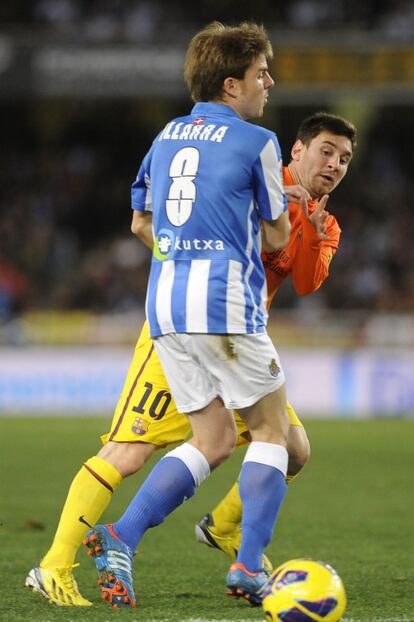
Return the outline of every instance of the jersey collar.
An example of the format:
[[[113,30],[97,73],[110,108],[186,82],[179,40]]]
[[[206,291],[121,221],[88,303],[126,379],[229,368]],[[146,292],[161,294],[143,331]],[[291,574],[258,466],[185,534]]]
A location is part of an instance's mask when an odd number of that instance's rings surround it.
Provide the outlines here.
[[[197,102],[190,113],[200,116],[207,116],[213,114],[217,114],[235,117],[240,119],[240,116],[229,106],[225,104],[216,103],[212,102]]]

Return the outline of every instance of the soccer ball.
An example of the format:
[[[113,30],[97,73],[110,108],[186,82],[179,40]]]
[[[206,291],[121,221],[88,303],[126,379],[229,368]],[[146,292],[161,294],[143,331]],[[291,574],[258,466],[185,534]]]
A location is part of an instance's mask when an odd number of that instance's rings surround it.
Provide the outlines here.
[[[334,569],[325,563],[308,559],[294,559],[283,564],[275,569],[265,586],[262,604],[264,609],[266,622],[338,622],[345,612],[346,602],[346,596],[344,586],[341,579]]]

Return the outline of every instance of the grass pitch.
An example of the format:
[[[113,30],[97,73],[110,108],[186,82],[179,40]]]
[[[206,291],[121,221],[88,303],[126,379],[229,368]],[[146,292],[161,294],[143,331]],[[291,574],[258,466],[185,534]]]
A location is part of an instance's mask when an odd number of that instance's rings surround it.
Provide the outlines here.
[[[2,596],[0,620],[7,622],[108,622],[113,620],[140,621],[195,622],[264,620],[260,609],[226,597],[224,580],[228,567],[227,559],[219,552],[194,543],[193,524],[219,500],[236,478],[244,452],[240,450],[204,483],[195,497],[186,503],[160,526],[146,534],[135,560],[135,585],[140,608],[133,610],[114,611],[99,601],[94,566],[82,550],[78,557],[81,565],[76,574],[82,594],[97,604],[92,608],[58,608],[22,586],[28,570],[38,562],[50,543],[69,483],[83,461],[99,449],[98,435],[107,429],[108,420],[83,418],[1,418],[0,422],[1,454],[1,550],[0,565]],[[414,420],[382,420],[366,421],[331,420],[305,422],[314,455],[303,473],[290,487],[273,540],[267,551],[276,565],[293,557],[308,556],[330,563],[342,575],[348,594],[346,620],[356,622],[408,622],[414,620],[414,556],[413,533],[414,500],[412,477],[414,469]],[[118,517],[146,474],[146,470],[124,482],[103,518],[108,521]]]

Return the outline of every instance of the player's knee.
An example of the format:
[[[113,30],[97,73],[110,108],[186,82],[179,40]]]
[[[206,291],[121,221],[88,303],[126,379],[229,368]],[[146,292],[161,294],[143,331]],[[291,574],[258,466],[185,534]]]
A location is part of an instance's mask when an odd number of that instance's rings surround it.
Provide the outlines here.
[[[229,458],[232,454],[234,450],[236,445],[237,435],[233,434],[234,435],[229,434],[227,438],[224,441],[218,453],[218,464],[220,464]]]
[[[234,450],[234,445],[225,444],[219,448],[215,448],[210,451],[210,458],[208,459],[211,469],[214,469],[228,459],[232,454]]]
[[[116,468],[123,478],[133,474],[139,471],[155,450],[155,446],[149,443],[120,443],[111,441],[103,446],[98,455]]]
[[[199,448],[206,458],[210,466],[211,470],[213,470],[231,456],[235,448],[236,444],[237,436],[234,430],[226,430],[220,439],[220,442],[215,441],[207,442],[203,439],[200,444]]]

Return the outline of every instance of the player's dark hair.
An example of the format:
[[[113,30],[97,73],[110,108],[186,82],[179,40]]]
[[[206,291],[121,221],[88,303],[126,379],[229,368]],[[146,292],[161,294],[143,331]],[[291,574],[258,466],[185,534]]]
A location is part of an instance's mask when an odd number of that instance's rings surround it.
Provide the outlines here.
[[[303,120],[298,129],[296,139],[301,141],[308,146],[312,139],[319,135],[321,132],[326,131],[337,136],[344,136],[350,139],[353,151],[357,147],[356,135],[357,131],[354,125],[349,121],[339,116],[323,112],[318,112]]]
[[[187,51],[184,67],[184,76],[194,101],[211,101],[222,97],[224,80],[229,77],[243,79],[246,71],[259,55],[263,54],[268,61],[273,58],[272,46],[264,28],[252,22],[243,22],[236,26],[226,26],[216,20],[207,26],[192,38]]]

